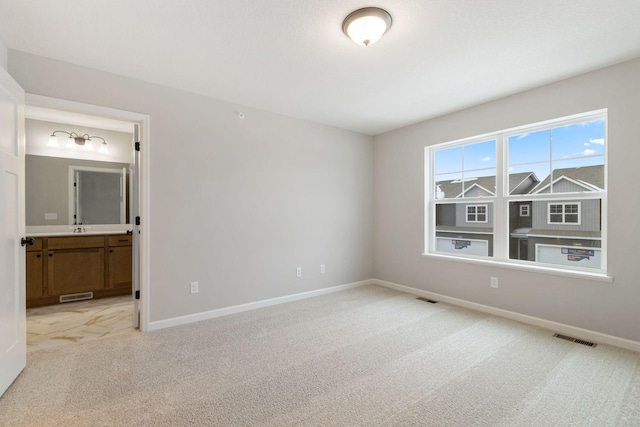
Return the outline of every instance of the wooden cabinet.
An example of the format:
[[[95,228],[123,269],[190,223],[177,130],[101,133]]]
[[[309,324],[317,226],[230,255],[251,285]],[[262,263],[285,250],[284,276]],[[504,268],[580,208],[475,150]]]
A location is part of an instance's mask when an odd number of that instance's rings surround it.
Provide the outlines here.
[[[109,273],[108,276],[108,287],[112,289],[125,287],[131,290],[132,282],[132,243],[130,234],[125,236],[109,236],[108,245],[109,245],[108,264]]]
[[[42,239],[36,239],[34,245],[27,246],[26,257],[26,299],[41,298],[44,294],[43,283],[43,276],[44,272],[43,267]]]
[[[98,298],[131,293],[132,277],[132,258],[131,235],[92,235],[85,236],[45,237],[37,239],[35,244],[27,249],[27,307],[31,307],[59,303],[61,296],[81,293],[92,292],[94,298]]]
[[[58,250],[48,251],[47,266],[48,264],[48,292],[52,295],[61,295],[91,291],[104,289],[105,280],[104,279],[105,270],[104,247],[100,248],[85,248]]]

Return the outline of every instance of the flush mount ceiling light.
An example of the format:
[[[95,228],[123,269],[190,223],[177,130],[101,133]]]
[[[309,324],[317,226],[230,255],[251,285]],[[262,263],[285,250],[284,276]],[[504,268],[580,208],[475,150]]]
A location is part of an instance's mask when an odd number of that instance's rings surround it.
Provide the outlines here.
[[[87,134],[81,135],[74,132],[69,132],[58,130],[53,132],[50,136],[48,141],[47,146],[52,147],[59,147],[57,138],[56,133],[63,133],[68,135],[66,146],[68,148],[74,148],[77,146],[81,146],[85,148],[85,150],[89,151],[93,149],[93,145],[92,138],[98,139],[102,140],[99,150],[100,153],[107,153],[107,145],[105,139],[101,137],[97,136],[91,136]]]
[[[349,14],[343,22],[343,32],[356,43],[361,45],[368,46],[373,44],[378,40],[390,29],[392,22],[391,15],[386,11],[382,9],[374,7],[367,7],[355,11]]]

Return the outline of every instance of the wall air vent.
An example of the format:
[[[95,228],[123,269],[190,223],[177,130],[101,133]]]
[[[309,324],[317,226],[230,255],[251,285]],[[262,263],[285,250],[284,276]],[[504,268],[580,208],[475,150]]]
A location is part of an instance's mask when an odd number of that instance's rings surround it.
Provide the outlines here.
[[[416,299],[430,303],[434,304],[438,302],[437,301],[429,299],[423,297],[420,297],[416,298]]]
[[[81,293],[64,295],[60,296],[60,300],[59,301],[60,303],[76,301],[83,300],[93,299],[93,292],[84,292],[86,293]]]
[[[553,336],[561,339],[573,342],[587,346],[591,347],[595,347],[598,345],[595,343],[584,340],[568,336],[556,333]]]

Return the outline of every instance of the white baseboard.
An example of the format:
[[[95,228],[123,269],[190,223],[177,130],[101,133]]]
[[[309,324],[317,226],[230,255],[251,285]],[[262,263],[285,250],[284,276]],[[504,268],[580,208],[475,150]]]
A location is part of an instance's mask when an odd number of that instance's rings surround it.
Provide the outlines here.
[[[341,291],[367,285],[373,284],[374,280],[371,279],[312,291],[311,291],[249,303],[228,307],[162,320],[149,322],[146,331],[150,331],[191,323],[215,318],[261,308],[322,295]]]
[[[372,283],[392,289],[438,301],[486,313],[532,325],[548,329],[555,332],[598,343],[611,345],[635,351],[640,352],[640,342],[630,340],[568,325],[493,307],[460,299],[418,289],[394,283],[376,279],[371,279]]]

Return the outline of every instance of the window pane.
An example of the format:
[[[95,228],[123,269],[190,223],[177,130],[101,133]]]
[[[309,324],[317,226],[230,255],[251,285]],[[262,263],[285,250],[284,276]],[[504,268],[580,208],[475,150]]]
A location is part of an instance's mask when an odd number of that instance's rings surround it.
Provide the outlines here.
[[[463,185],[460,173],[451,173],[449,174],[440,174],[435,176],[435,185],[434,194],[436,199],[453,198],[459,197],[463,191]]]
[[[453,148],[437,150],[435,153],[435,174],[441,174],[455,172],[459,172],[463,170],[463,166],[462,147],[453,147]]]
[[[553,162],[552,180],[545,179],[540,187],[540,193],[561,193],[580,192],[603,191],[605,186],[604,163],[604,157],[593,157],[589,158]],[[553,181],[553,185],[548,184]]]
[[[579,216],[576,214],[566,214],[565,217],[565,223],[578,223],[579,221]]]
[[[462,255],[483,256],[493,257],[493,203],[474,204],[460,203],[436,203],[436,236],[435,241],[436,251]]]
[[[489,141],[466,145],[464,148],[464,170],[469,171],[481,169],[495,169],[496,165],[496,140],[491,140]]]
[[[549,129],[541,131],[511,136],[509,139],[509,166],[527,163],[543,162],[550,160],[551,138],[551,133]]]
[[[593,269],[601,269],[601,199],[584,199],[555,203],[534,199],[523,201],[509,201],[509,258],[519,260],[548,264]],[[518,215],[522,206],[527,206],[531,214],[528,218]],[[550,223],[547,222],[547,214],[549,214]]]
[[[605,132],[604,120],[596,120],[562,127],[554,128],[552,132],[553,136],[553,142],[552,159],[557,160],[583,157],[597,155],[604,156]]]
[[[473,197],[494,197],[496,194],[496,181],[495,177],[496,173],[496,168],[480,170],[465,174],[465,177],[463,181],[463,191],[460,197],[466,198]]]

